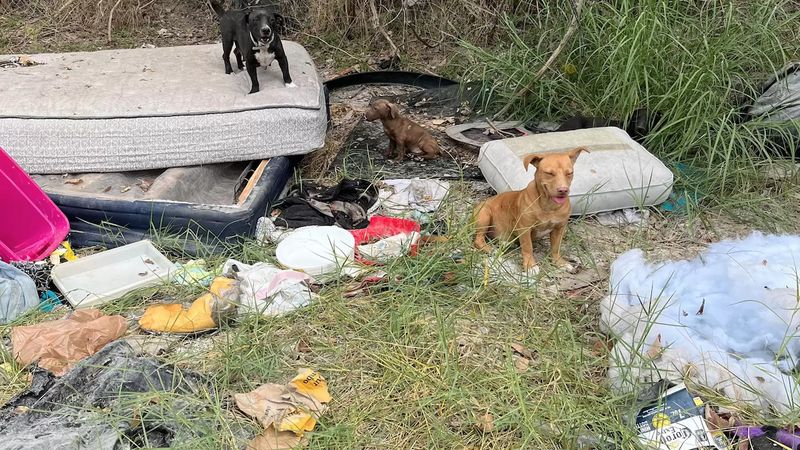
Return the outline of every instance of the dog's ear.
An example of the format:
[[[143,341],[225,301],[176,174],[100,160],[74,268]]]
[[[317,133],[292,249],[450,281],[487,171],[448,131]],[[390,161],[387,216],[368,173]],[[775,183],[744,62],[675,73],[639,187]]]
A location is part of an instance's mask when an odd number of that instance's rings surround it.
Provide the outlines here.
[[[273,15],[274,25],[276,29],[277,33],[284,34],[286,26],[286,22],[285,18],[282,14],[278,13],[274,13]]]
[[[532,154],[525,156],[523,159],[523,165],[526,170],[528,169],[531,164],[535,167],[538,167],[538,163],[544,158],[544,155],[540,154]]]
[[[575,163],[580,153],[585,152],[590,153],[589,149],[585,147],[578,147],[568,152],[568,154],[573,164]]]
[[[392,103],[388,103],[389,115],[390,119],[395,119],[399,117],[400,113],[399,109],[396,105]]]

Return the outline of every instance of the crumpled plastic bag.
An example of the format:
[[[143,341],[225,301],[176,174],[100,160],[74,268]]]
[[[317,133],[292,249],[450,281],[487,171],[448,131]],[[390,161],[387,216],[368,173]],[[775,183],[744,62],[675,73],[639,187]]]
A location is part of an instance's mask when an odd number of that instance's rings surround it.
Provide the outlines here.
[[[435,212],[449,192],[449,182],[441,180],[416,178],[414,179],[402,179],[384,180],[384,184],[391,187],[393,192],[381,191],[380,198],[381,208],[390,215],[404,217],[410,215],[412,210],[421,213],[428,213]]]
[[[308,282],[313,282],[313,278],[307,274],[292,270],[284,270],[268,263],[257,263],[253,265],[248,265],[229,258],[224,265],[222,271],[223,275],[236,277],[239,281],[241,313],[256,312],[269,316],[277,316],[310,304],[313,295],[308,286]]]
[[[271,383],[263,385],[248,393],[233,395],[237,406],[244,413],[260,422],[265,428],[263,433],[250,442],[247,448],[262,449],[289,449],[305,443],[304,434],[313,430],[319,417],[328,409],[327,405],[332,399],[327,388],[327,381],[316,371],[309,369],[300,369],[297,376],[285,385]]]
[[[207,293],[196,299],[187,310],[182,304],[167,304],[153,305],[147,308],[139,321],[139,325],[147,331],[177,333],[191,333],[215,329],[235,312],[239,294],[238,281],[223,277],[216,277],[212,283]]]
[[[360,255],[370,260],[385,263],[409,253],[410,249],[420,239],[420,234],[415,231],[410,233],[401,233],[385,238],[373,243],[360,245],[357,248]]]
[[[25,365],[35,363],[59,376],[64,375],[77,362],[97,352],[107,344],[122,336],[127,330],[128,324],[125,318],[119,315],[107,316],[97,309],[79,309],[62,319],[40,323],[35,325],[13,327],[11,333],[11,342],[13,355],[20,364]]]
[[[0,324],[9,322],[38,306],[39,298],[35,283],[30,277],[20,270],[10,265],[0,261]]]

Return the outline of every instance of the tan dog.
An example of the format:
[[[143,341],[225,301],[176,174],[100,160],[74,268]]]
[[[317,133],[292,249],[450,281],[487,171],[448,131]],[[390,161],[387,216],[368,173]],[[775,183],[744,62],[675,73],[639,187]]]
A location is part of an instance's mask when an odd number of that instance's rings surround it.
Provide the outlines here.
[[[427,160],[435,158],[439,155],[440,151],[438,143],[424,128],[401,115],[397,106],[383,99],[379,99],[372,102],[365,112],[365,119],[371,122],[379,119],[382,123],[386,134],[390,142],[385,156],[389,157],[397,150],[397,156],[396,161],[402,161],[405,157],[407,149],[413,153],[422,153],[421,157]]]
[[[551,255],[553,263],[559,267],[566,266],[566,261],[560,256],[560,246],[566,230],[571,209],[569,197],[569,191],[573,176],[573,167],[578,155],[588,149],[580,147],[567,152],[530,154],[523,159],[523,165],[527,169],[529,164],[533,164],[536,168],[534,180],[523,190],[502,193],[488,199],[477,206],[474,213],[477,229],[474,245],[483,251],[491,252],[491,248],[486,242],[486,235],[508,241],[518,239],[520,243],[524,270],[529,270],[538,266],[533,254],[533,240],[543,237],[549,233],[551,246]]]

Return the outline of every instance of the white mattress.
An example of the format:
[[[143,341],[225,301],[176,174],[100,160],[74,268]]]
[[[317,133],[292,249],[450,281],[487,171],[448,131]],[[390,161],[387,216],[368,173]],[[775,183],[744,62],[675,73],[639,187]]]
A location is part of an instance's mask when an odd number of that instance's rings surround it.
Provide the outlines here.
[[[586,146],[592,153],[582,153],[578,158],[574,168],[574,177],[570,194],[573,215],[591,214],[625,208],[653,206],[665,201],[671,192],[673,181],[673,174],[661,161],[628,136],[624,130],[611,127],[538,134],[489,142],[481,147],[478,164],[488,183],[499,193],[523,189],[534,179],[535,167],[530,166],[526,172],[521,159],[527,154],[565,151],[580,146]]]
[[[309,54],[297,43],[284,41],[295,88],[284,87],[277,61],[268,69],[258,68],[261,92],[249,95],[250,81],[246,71],[225,75],[220,44],[161,48],[114,50],[92,52],[31,55],[38,65],[0,69],[0,144],[26,171],[34,173],[105,172],[143,170],[211,163],[264,159],[275,156],[307,153],[324,145],[327,117],[322,83]]]

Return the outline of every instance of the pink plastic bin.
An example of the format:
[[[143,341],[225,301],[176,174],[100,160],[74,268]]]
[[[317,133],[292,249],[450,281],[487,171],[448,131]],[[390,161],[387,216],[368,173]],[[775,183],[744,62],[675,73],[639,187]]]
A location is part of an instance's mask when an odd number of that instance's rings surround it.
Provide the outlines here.
[[[67,218],[27,174],[4,150],[0,147],[0,218],[0,260],[9,261],[37,261],[48,257],[64,239],[69,231],[69,224]]]

